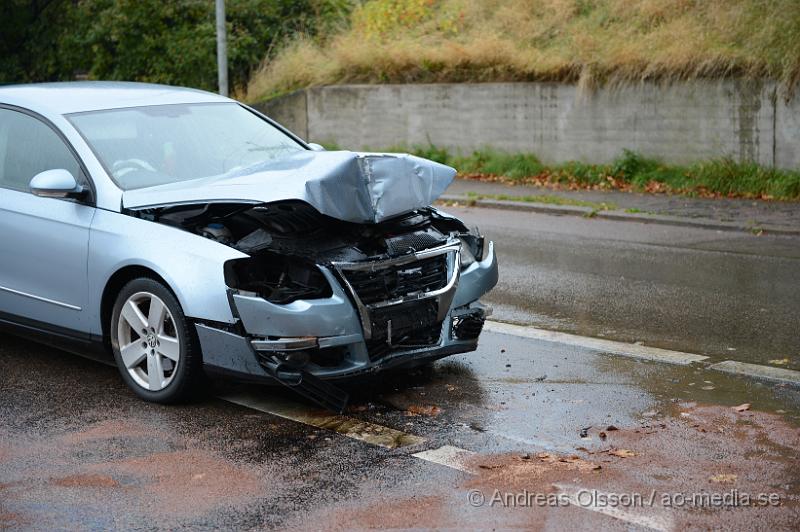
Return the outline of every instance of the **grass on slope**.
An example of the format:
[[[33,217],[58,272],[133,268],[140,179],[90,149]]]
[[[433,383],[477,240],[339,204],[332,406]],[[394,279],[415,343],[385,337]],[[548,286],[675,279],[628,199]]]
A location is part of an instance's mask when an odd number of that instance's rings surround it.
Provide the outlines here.
[[[351,2],[351,13],[340,23],[341,29],[315,39],[299,36],[263,65],[250,81],[245,97],[253,102],[302,87],[345,82],[389,83],[401,82],[508,81],[550,80],[579,82],[583,86],[646,79],[682,79],[698,77],[744,76],[776,79],[793,88],[800,79],[800,0],[341,0]]]

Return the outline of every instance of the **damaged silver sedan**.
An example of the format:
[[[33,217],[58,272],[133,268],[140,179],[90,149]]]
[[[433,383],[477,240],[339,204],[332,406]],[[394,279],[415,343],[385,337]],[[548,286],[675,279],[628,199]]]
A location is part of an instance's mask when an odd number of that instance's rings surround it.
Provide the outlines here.
[[[0,315],[0,325],[84,355],[113,356],[125,382],[144,400],[172,403],[186,398],[202,381],[205,371],[286,385],[327,408],[342,410],[348,398],[333,382],[393,367],[410,367],[475,349],[487,311],[477,300],[497,283],[498,269],[493,244],[455,218],[429,206],[453,180],[455,169],[410,155],[325,151],[300,139],[256,111],[230,99],[199,91],[144,84],[87,82],[0,87]]]

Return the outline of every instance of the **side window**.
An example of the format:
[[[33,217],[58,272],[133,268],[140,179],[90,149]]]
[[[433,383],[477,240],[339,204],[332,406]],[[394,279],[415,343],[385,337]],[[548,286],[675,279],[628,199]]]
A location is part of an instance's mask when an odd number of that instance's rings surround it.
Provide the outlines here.
[[[37,174],[46,170],[63,169],[70,171],[79,182],[82,176],[79,164],[62,139],[48,125],[33,117],[23,113],[6,109],[0,109],[0,187],[28,192],[31,179]]]

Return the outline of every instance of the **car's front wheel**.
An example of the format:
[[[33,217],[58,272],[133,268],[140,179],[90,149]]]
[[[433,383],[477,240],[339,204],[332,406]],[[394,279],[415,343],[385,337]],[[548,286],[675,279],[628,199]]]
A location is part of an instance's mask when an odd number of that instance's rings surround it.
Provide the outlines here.
[[[163,403],[172,403],[186,400],[192,395],[203,376],[200,351],[194,334],[175,296],[164,286],[156,280],[148,278],[138,278],[127,283],[120,292],[113,308],[110,328],[112,349],[122,377],[128,386],[140,397],[148,401]]]

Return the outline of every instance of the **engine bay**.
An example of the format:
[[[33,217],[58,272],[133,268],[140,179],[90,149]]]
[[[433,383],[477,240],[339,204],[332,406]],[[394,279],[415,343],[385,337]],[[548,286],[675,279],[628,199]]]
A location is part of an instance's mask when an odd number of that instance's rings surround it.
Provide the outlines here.
[[[229,287],[256,294],[274,303],[287,304],[295,300],[330,297],[330,287],[317,265],[328,266],[334,262],[356,262],[394,258],[442,245],[454,238],[460,238],[472,257],[482,257],[483,238],[476,231],[472,232],[458,220],[442,214],[432,207],[421,208],[377,224],[362,224],[343,221],[321,214],[306,202],[290,200],[264,204],[213,203],[142,209],[129,213],[140,218],[182,229],[231,247],[249,255],[249,259],[233,261],[226,266],[226,279]]]

